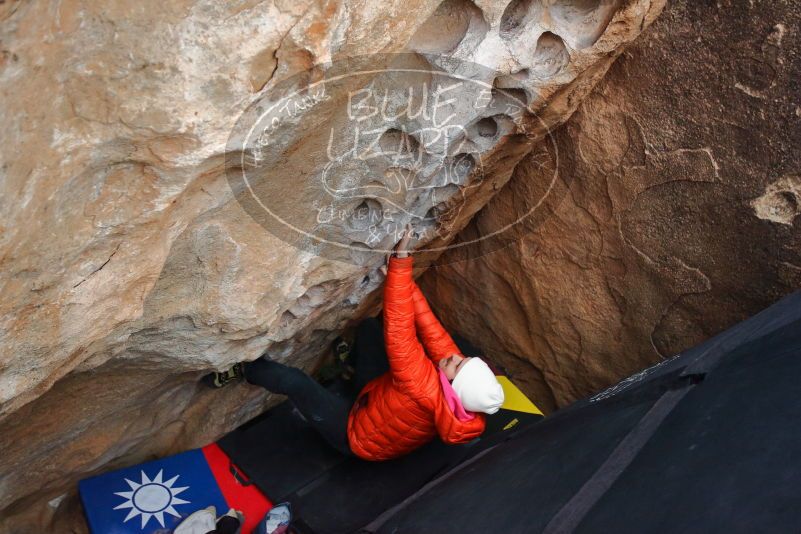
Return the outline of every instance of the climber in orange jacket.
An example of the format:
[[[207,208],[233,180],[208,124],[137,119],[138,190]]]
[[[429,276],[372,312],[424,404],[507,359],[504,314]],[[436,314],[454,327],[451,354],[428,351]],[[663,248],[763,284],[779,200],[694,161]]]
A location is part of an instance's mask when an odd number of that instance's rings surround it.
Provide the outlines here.
[[[244,376],[248,382],[288,396],[308,422],[317,429],[330,444],[346,454],[353,454],[367,460],[385,460],[407,454],[438,436],[447,444],[467,443],[485,430],[485,414],[495,413],[504,402],[503,389],[488,366],[480,358],[463,356],[451,337],[436,318],[412,277],[413,259],[407,253],[412,230],[408,227],[389,261],[384,289],[383,334],[389,371],[368,381],[352,404],[327,390],[303,372],[263,357],[244,366]]]

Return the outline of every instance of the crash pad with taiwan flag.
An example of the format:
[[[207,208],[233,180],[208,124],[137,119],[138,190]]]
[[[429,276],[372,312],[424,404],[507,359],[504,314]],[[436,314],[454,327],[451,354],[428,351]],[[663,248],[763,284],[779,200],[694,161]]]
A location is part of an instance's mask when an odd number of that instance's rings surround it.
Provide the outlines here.
[[[259,490],[242,476],[226,454],[215,443],[205,447],[103,474],[83,480],[79,484],[79,492],[91,534],[159,534],[171,532],[191,513],[214,505],[218,516],[233,508],[245,514],[244,534],[250,533],[272,505]]]

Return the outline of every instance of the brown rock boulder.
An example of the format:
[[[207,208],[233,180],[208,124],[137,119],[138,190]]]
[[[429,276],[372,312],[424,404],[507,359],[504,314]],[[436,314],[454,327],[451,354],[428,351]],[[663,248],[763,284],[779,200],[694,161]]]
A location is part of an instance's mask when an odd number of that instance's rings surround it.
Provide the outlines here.
[[[446,265],[426,272],[422,285],[448,326],[463,333],[528,382],[529,393],[547,410],[562,406],[686,348],[761,310],[783,295],[801,287],[801,165],[801,39],[799,2],[696,2],[672,1],[654,25],[626,52],[568,122],[518,166],[509,184],[477,215],[459,238],[464,241],[488,234],[531,209],[533,213],[502,240],[483,242],[460,254],[469,260],[451,264],[460,256],[453,250],[443,258]]]

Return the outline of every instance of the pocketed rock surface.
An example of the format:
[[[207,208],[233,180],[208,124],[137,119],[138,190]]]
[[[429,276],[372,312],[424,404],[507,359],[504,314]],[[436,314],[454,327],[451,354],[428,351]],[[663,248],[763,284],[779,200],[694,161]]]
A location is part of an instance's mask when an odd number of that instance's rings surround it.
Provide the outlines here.
[[[542,143],[519,165],[507,186],[474,218],[458,239],[465,241],[515,220],[518,213],[533,213],[506,238],[504,249],[482,255],[486,242],[470,251],[471,260],[458,263],[455,251],[445,266],[426,271],[422,286],[447,326],[459,329],[525,382],[526,390],[543,408],[553,409],[591,393],[692,346],[767,307],[782,296],[801,288],[801,43],[799,2],[710,2],[671,1],[657,20],[622,56],[568,122],[554,133],[555,143]],[[558,147],[558,174],[548,155]]]
[[[368,197],[348,199],[373,214],[399,210],[399,223],[460,203],[439,243],[446,244],[507,181],[515,166],[547,131],[566,120],[626,46],[656,18],[665,1],[491,0],[321,1],[219,2],[204,0],[168,0],[159,2],[10,0],[0,6],[0,368],[0,532],[84,532],[75,492],[80,478],[207,443],[261,411],[272,399],[245,384],[211,392],[198,383],[203,374],[268,352],[275,358],[310,370],[343,327],[375,310],[383,258],[360,226],[349,219],[328,228],[367,250],[343,261],[323,250],[297,248],[270,232],[235,198],[226,175],[226,147],[238,117],[283,80],[316,81],[340,59],[410,51],[422,66],[473,79],[475,72],[461,72],[458,61],[478,63],[495,73],[483,83],[521,98],[529,110],[513,117],[464,97],[458,103],[471,156],[483,160],[483,179],[477,183],[469,165],[433,190],[403,190],[391,199]],[[270,201],[300,217],[324,197],[318,181],[326,143],[314,135],[339,128],[337,111],[349,94],[342,92],[293,115],[293,125],[277,133],[280,149],[265,162],[288,182]],[[338,174],[353,188],[391,179],[390,161],[353,162]],[[408,125],[401,120],[379,132],[388,142],[407,142]],[[393,240],[386,231],[377,237],[384,246]],[[293,195],[313,191],[298,204]]]

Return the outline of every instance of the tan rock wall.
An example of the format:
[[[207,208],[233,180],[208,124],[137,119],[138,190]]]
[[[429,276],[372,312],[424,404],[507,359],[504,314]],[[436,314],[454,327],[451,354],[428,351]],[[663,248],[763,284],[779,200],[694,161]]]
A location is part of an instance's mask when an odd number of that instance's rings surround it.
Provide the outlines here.
[[[543,142],[516,169],[512,180],[471,222],[459,239],[489,233],[534,206],[534,213],[500,244],[483,243],[467,254],[471,259],[430,270],[423,276],[423,288],[448,326],[462,332],[525,380],[529,393],[547,410],[562,406],[695,344],[758,311],[801,285],[801,196],[798,189],[801,155],[801,40],[798,2],[699,2],[672,1],[662,15],[618,61],[574,115],[555,135],[559,178],[553,183],[553,145]],[[453,250],[443,260],[459,259]],[[483,254],[504,243],[503,250]]]

